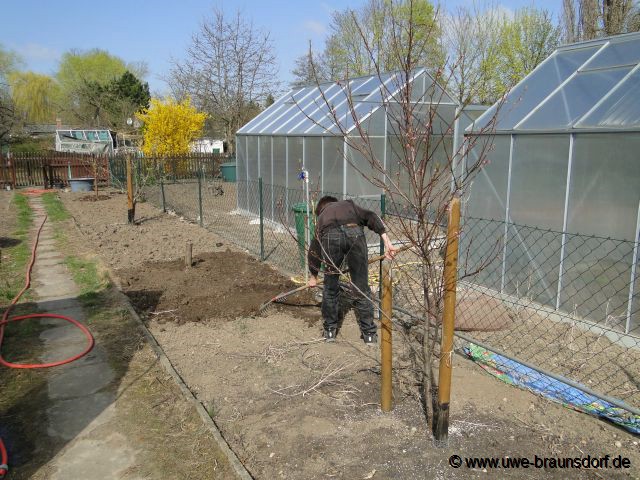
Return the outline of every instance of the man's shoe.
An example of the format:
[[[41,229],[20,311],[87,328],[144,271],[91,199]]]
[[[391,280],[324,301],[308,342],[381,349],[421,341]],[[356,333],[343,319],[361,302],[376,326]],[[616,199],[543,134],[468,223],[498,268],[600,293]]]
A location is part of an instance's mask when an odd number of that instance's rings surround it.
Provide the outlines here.
[[[327,343],[336,341],[336,329],[332,328],[328,329],[324,329],[324,338]]]
[[[369,334],[362,334],[361,338],[362,338],[366,346],[373,346],[377,345],[378,340],[378,336],[376,332]]]

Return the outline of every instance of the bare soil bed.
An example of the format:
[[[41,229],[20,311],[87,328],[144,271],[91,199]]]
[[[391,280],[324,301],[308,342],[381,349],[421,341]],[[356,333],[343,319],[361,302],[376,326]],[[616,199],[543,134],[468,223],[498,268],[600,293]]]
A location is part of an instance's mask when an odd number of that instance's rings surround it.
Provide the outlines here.
[[[640,478],[640,449],[637,438],[609,424],[575,412],[494,380],[468,361],[455,356],[449,448],[435,449],[425,422],[409,360],[410,350],[401,335],[394,335],[394,410],[386,415],[379,410],[379,350],[363,346],[353,316],[348,316],[337,343],[328,345],[320,340],[320,324],[307,319],[319,317],[315,309],[285,306],[265,316],[252,316],[253,308],[273,294],[286,289],[289,282],[272,269],[228,246],[212,233],[141,204],[137,213],[150,219],[137,226],[126,225],[126,197],[119,195],[101,202],[81,202],[72,194],[62,194],[63,201],[75,218],[88,243],[119,276],[123,285],[175,366],[219,426],[231,446],[256,479],[325,479],[539,478]],[[625,470],[587,470],[489,469],[451,468],[448,457],[455,454],[465,457],[576,457],[618,455],[630,458],[632,467]],[[186,240],[192,241],[198,264],[187,271],[181,261]]]
[[[261,304],[281,292],[290,290],[296,287],[294,283],[267,265],[243,253],[227,249],[226,251],[201,254],[194,258],[193,266],[188,269],[183,259],[165,262],[145,263],[137,267],[119,270],[118,275],[125,293],[129,296],[138,310],[164,320],[171,319],[181,323],[188,321],[200,321],[210,318],[229,319],[256,314]]]

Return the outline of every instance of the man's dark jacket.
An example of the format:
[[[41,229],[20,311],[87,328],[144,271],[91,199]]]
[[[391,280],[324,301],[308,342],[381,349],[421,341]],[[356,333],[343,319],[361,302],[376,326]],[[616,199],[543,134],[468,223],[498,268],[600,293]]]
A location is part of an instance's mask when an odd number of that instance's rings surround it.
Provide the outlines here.
[[[381,236],[386,230],[384,223],[377,214],[369,210],[364,209],[355,204],[352,199],[334,202],[328,203],[317,218],[315,231],[315,235],[311,243],[308,255],[308,261],[310,273],[314,276],[317,276],[322,260],[322,253],[320,241],[323,235],[332,229],[347,225],[352,226],[354,225],[365,226]]]

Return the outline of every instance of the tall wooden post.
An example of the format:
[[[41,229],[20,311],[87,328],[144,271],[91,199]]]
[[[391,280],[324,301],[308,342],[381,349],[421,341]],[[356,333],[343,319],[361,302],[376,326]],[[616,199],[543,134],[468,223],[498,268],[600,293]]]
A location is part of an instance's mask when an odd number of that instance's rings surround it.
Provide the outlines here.
[[[460,198],[452,198],[449,215],[444,273],[444,302],[440,356],[438,390],[438,403],[434,420],[434,434],[437,446],[447,446],[448,441],[449,412],[452,369],[453,341],[455,317],[458,247],[460,216]]]
[[[382,306],[381,319],[381,411],[388,412],[392,410],[392,324],[391,320],[392,316],[392,286],[390,268],[387,262],[383,262],[382,271],[382,293],[381,302]]]
[[[135,214],[134,201],[133,183],[132,172],[131,157],[127,156],[126,160],[126,164],[127,170],[126,169],[127,179],[127,191],[128,213],[128,222],[132,224],[134,223]]]

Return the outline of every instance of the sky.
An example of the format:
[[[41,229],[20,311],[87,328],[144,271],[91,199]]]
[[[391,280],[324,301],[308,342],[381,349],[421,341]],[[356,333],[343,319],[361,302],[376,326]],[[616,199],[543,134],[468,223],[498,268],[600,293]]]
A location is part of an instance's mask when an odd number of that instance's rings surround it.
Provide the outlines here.
[[[329,29],[332,11],[358,7],[364,1],[254,0],[219,1],[211,0],[112,0],[108,2],[84,3],[51,2],[47,0],[4,0],[2,8],[3,20],[0,29],[0,45],[19,54],[24,61],[23,69],[51,75],[55,73],[62,54],[73,49],[78,50],[103,49],[127,62],[145,62],[150,70],[147,77],[152,93],[163,95],[168,91],[163,79],[169,70],[172,59],[181,59],[189,45],[191,37],[198,29],[203,19],[211,16],[215,6],[232,15],[238,9],[259,28],[270,32],[278,61],[280,79],[286,84],[292,80],[291,72],[295,59],[307,51],[309,39],[321,51]],[[497,2],[500,7],[509,10],[532,5],[550,10],[555,16],[559,14],[560,0],[504,0]],[[443,0],[443,7],[450,10],[459,5],[472,4],[472,0]]]

